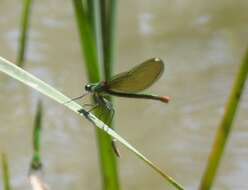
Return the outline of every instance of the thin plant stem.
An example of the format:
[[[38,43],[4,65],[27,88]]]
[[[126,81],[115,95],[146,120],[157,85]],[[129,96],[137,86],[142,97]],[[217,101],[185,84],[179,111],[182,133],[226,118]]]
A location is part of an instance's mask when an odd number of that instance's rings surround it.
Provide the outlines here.
[[[108,190],[118,190],[119,188],[119,183],[117,165],[116,157],[114,153],[114,151],[112,151],[112,146],[111,144],[112,138],[101,130],[97,129],[96,131],[99,150],[100,161],[102,170],[102,175],[103,189]],[[104,58],[105,57],[103,44],[104,42],[104,37],[101,25],[102,26],[105,23],[102,23],[101,11],[102,5],[100,0],[88,0],[89,10],[90,11],[92,16],[93,16],[90,21],[92,24],[92,28],[93,28],[96,40],[96,44],[98,57],[98,61],[99,65],[105,65]],[[104,109],[101,109],[100,111],[104,122],[107,122],[109,115]],[[111,124],[110,127],[112,127]]]
[[[81,2],[83,1],[73,0],[80,36],[81,42],[82,50],[84,54],[86,66],[89,82],[98,82],[100,79],[100,74],[99,70],[100,64],[102,60],[102,51],[103,53],[101,42],[102,41],[101,28],[98,26],[101,26],[101,21],[99,17],[99,0],[87,1],[88,8],[83,6],[86,5]],[[101,168],[103,185],[103,189],[108,190],[118,190],[119,188],[118,175],[115,156],[112,152],[111,147],[111,138],[101,130],[97,129],[97,136],[99,151],[99,159],[101,164]],[[85,11],[91,11],[88,13]],[[97,112],[96,114],[102,114]]]
[[[37,108],[34,124],[33,139],[33,156],[30,169],[31,168],[33,170],[37,170],[41,169],[42,165],[41,156],[41,136],[42,124],[43,110],[41,101],[39,101]]]
[[[113,70],[113,66],[115,62],[115,48],[116,50],[115,43],[116,25],[116,21],[117,13],[116,15],[117,7],[117,1],[115,0],[103,0],[102,3],[102,20],[103,44],[104,64],[104,72],[105,80],[110,80],[112,76]]]
[[[10,180],[10,176],[8,162],[7,158],[5,154],[2,154],[2,166],[3,182],[3,189],[6,190],[11,190]]]
[[[100,79],[100,70],[99,68],[97,55],[96,44],[94,36],[94,32],[93,32],[87,17],[86,9],[83,4],[81,0],[73,0],[73,3],[75,12],[75,16],[77,21],[80,39],[81,48],[85,59],[85,63],[89,82],[93,82],[91,83],[98,82]]]
[[[235,80],[233,85],[232,90],[227,103],[226,105],[225,112],[218,129],[216,135],[214,143],[208,161],[205,171],[200,184],[199,190],[208,190],[212,187],[221,159],[223,155],[226,143],[231,132],[233,122],[240,102],[241,96],[245,86],[245,82],[247,78],[248,68],[248,47],[243,61],[241,64]]]
[[[30,16],[31,12],[32,0],[23,0],[23,7],[21,21],[21,32],[19,38],[18,48],[17,63],[18,66],[23,66],[25,59],[26,50],[28,34],[29,24]]]

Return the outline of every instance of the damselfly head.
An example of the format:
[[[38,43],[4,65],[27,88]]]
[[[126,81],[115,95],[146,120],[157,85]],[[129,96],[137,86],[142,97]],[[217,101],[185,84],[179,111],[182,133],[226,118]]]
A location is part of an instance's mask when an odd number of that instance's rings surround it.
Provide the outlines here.
[[[86,86],[85,84],[85,90],[89,92],[93,92],[93,86],[91,84],[87,84]]]

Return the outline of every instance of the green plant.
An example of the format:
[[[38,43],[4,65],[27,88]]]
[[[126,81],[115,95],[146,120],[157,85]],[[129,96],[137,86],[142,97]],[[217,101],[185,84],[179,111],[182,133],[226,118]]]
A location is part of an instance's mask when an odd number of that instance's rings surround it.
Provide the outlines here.
[[[32,4],[32,0],[26,0],[24,1],[23,2],[23,7],[21,20],[20,29],[20,33],[18,47],[17,65],[21,67],[23,66],[25,59],[27,43],[28,35],[29,23],[31,11]]]
[[[113,49],[114,39],[114,31],[115,5],[115,1],[107,1],[91,0],[85,1],[77,0],[73,0],[74,7],[76,19],[78,24],[79,33],[81,41],[81,47],[85,60],[85,64],[88,78],[89,82],[94,83],[99,81],[102,79],[100,70],[102,63],[104,67],[104,78],[107,79],[111,78],[112,70],[114,53]],[[101,171],[102,175],[103,189],[108,190],[119,190],[119,184],[117,166],[116,158],[114,152],[109,151],[111,148],[111,143],[112,139],[105,133],[98,129],[96,130],[99,154],[99,160],[101,164]],[[96,115],[102,115],[102,119],[105,123],[108,119],[110,114],[103,109],[99,109],[101,110],[96,111]]]
[[[9,167],[7,158],[5,154],[2,154],[2,166],[3,182],[3,189],[6,190],[11,190],[10,180]]]
[[[208,190],[211,188],[215,178],[217,171],[219,165],[224,152],[225,147],[233,125],[232,125],[240,102],[241,96],[245,86],[245,82],[247,78],[248,70],[248,47],[247,49],[244,58],[240,66],[239,71],[236,76],[232,89],[230,96],[226,105],[225,112],[217,131],[214,143],[211,151],[206,169],[202,178],[199,190]]]

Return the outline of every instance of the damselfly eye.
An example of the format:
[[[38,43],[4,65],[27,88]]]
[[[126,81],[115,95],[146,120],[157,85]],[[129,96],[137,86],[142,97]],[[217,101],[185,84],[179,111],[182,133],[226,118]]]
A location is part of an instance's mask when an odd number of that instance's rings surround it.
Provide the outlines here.
[[[87,91],[91,91],[91,85],[87,84],[86,86],[85,84],[85,90]]]

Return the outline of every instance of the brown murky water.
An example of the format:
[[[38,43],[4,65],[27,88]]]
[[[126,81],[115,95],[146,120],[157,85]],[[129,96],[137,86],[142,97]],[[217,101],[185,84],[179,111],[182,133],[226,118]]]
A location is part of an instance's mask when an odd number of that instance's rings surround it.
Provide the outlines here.
[[[132,1],[119,1],[117,58],[116,73],[123,71],[151,57],[161,57],[165,62],[165,72],[161,79],[148,91],[163,95],[170,95],[173,99],[167,106],[156,102],[125,99],[116,99],[116,130],[150,158],[189,189],[196,189],[205,166],[212,142],[226,102],[236,72],[248,41],[248,1],[241,0],[233,1],[196,1],[192,0],[178,1],[147,0]],[[36,107],[36,103],[39,98],[43,99],[45,112],[43,136],[43,157],[47,182],[52,188],[65,190],[70,189],[100,189],[100,175],[95,140],[94,129],[88,122],[57,104],[23,85],[4,75],[0,74],[0,126],[0,151],[8,154],[10,161],[12,183],[15,189],[29,189],[26,176],[32,152],[31,140],[33,119]],[[75,21],[71,1],[46,1],[34,1],[30,37],[28,48],[28,60],[26,66],[27,70],[68,95],[74,97],[82,93],[86,79]],[[219,172],[214,189],[237,190],[247,189],[248,155],[248,93],[246,89],[223,160]],[[119,160],[119,164],[122,189],[173,189],[164,180],[126,149],[120,146],[122,156]],[[3,0],[0,4],[0,55],[15,62],[21,8],[20,1],[14,0],[9,1]]]

